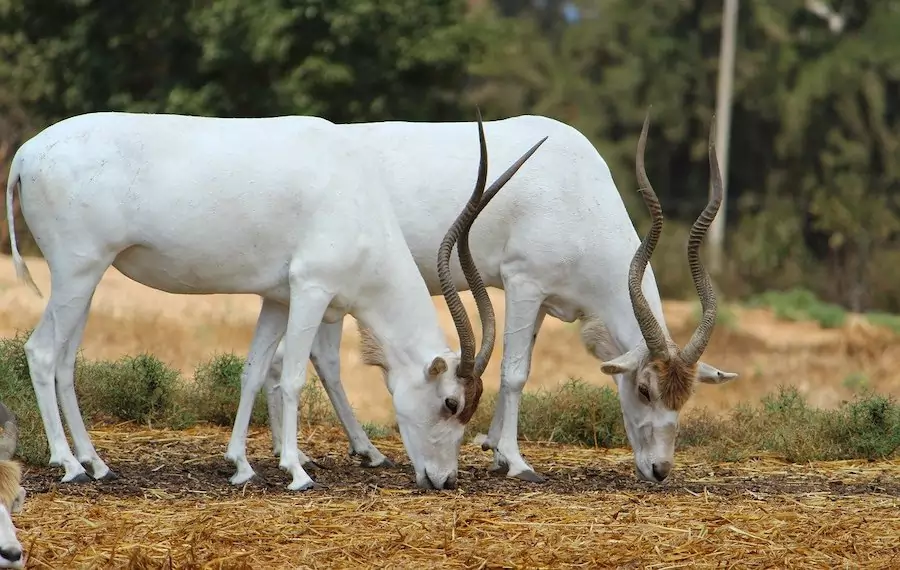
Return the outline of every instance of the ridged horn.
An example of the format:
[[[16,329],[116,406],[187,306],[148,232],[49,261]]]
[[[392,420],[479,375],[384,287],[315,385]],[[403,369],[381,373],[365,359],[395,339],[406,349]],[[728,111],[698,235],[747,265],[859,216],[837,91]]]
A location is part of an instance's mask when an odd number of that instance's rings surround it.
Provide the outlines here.
[[[687,253],[692,278],[702,306],[702,318],[691,338],[680,354],[680,358],[687,364],[696,364],[705,350],[713,332],[716,320],[717,308],[717,299],[708,273],[700,260],[699,249],[722,203],[724,191],[723,184],[715,147],[715,115],[713,115],[709,138],[708,148],[712,194],[708,203],[691,228],[688,241]]]
[[[631,262],[628,278],[628,287],[634,314],[651,355],[657,358],[669,359],[666,338],[643,293],[641,287],[646,268],[661,235],[664,219],[660,203],[646,173],[644,159],[644,154],[649,126],[650,112],[648,108],[638,143],[636,155],[636,176],[643,199],[649,210],[652,224],[650,229],[638,248]]]
[[[488,363],[494,346],[496,323],[492,305],[483,282],[472,258],[468,242],[468,233],[477,215],[546,139],[547,136],[535,145],[492,184],[484,201],[487,172],[487,147],[480,110],[477,111],[480,152],[479,169],[475,188],[465,207],[446,233],[438,252],[438,273],[441,284],[441,290],[450,311],[460,339],[461,359],[457,373],[458,377],[480,377]],[[472,327],[453,281],[449,262],[453,246],[459,241],[459,257],[461,266],[477,305],[482,324],[483,334],[482,346],[477,355],[475,349],[476,343]]]

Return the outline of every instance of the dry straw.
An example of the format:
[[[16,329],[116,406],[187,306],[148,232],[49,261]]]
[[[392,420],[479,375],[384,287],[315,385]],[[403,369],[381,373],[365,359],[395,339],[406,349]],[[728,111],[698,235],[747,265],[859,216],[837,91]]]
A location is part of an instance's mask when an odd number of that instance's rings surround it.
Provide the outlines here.
[[[358,468],[346,455],[346,442],[339,430],[321,429],[304,434],[303,449],[326,466],[313,475],[329,488],[299,495],[282,490],[288,480],[271,457],[267,433],[256,430],[250,440],[251,459],[265,482],[236,489],[226,484],[232,468],[222,459],[228,431],[201,427],[183,432],[141,430],[121,426],[93,431],[99,450],[124,477],[113,483],[57,487],[58,470],[33,469],[26,472],[27,504],[15,518],[30,568],[563,568],[824,568],[828,567],[887,568],[900,564],[900,462],[838,462],[797,467],[765,456],[741,464],[705,465],[689,455],[679,455],[675,479],[660,488],[635,481],[628,451],[605,451],[523,443],[523,454],[550,479],[544,486],[530,485],[486,474],[487,456],[467,443],[462,458],[461,490],[453,492],[421,492],[414,489],[409,468],[375,470]],[[401,445],[392,439],[375,441],[391,458],[407,464]]]

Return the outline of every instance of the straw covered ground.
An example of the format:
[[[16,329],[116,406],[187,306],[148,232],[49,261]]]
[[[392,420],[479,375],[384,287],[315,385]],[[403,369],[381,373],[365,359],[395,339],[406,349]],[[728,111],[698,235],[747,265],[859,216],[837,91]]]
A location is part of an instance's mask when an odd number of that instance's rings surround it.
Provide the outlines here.
[[[710,465],[679,453],[677,471],[665,485],[653,486],[636,480],[628,451],[605,451],[523,443],[523,452],[549,479],[543,486],[532,486],[488,473],[486,455],[468,442],[461,458],[460,490],[424,493],[414,488],[411,471],[398,440],[373,440],[399,466],[380,469],[363,469],[347,456],[346,441],[337,429],[320,429],[305,433],[301,445],[323,467],[312,474],[324,488],[298,495],[283,490],[288,480],[269,453],[269,435],[262,429],[253,431],[249,451],[261,480],[237,489],[226,483],[232,468],[222,458],[228,435],[225,429],[199,428],[179,432],[119,427],[93,431],[99,449],[121,476],[117,481],[58,486],[59,471],[33,468],[26,473],[27,508],[15,519],[32,568],[316,568],[320,567],[457,568],[542,567],[696,568],[745,567],[814,568],[831,567],[888,568],[900,563],[900,462],[835,462],[798,466],[763,457],[738,464]]]
[[[738,463],[713,464],[690,452],[679,452],[673,476],[661,487],[636,480],[630,450],[601,450],[522,442],[523,455],[549,482],[535,486],[488,473],[489,456],[470,441],[463,446],[459,491],[421,492],[414,488],[411,468],[398,439],[372,439],[399,466],[365,470],[347,455],[347,443],[340,429],[322,427],[303,432],[302,449],[324,467],[311,473],[324,488],[301,494],[286,492],[287,476],[278,470],[266,429],[252,429],[249,450],[260,480],[239,489],[227,484],[233,468],[223,458],[229,430],[207,426],[172,432],[120,424],[92,430],[95,446],[121,478],[115,481],[60,486],[60,469],[27,467],[23,483],[28,492],[24,510],[13,516],[31,568],[498,568],[502,567],[589,568],[887,568],[900,566],[900,461],[854,461],[796,465],[762,454]],[[900,396],[900,341],[855,319],[830,330],[809,322],[782,322],[765,309],[736,309],[715,334],[706,356],[711,363],[741,373],[741,380],[720,387],[700,386],[688,409],[730,410],[738,402],[754,402],[780,384],[794,385],[816,407],[836,406],[862,384],[884,394]],[[87,359],[113,359],[148,351],[189,376],[196,365],[218,352],[246,353],[260,301],[252,296],[174,296],[147,289],[110,270],[95,295],[83,345]],[[572,376],[593,384],[612,385],[579,343],[577,327],[548,318],[538,338],[528,390],[552,388]],[[390,398],[377,372],[360,364],[352,319],[347,319],[341,361],[347,393],[361,421],[390,422]],[[16,281],[9,260],[0,260],[0,337],[35,326],[45,303]],[[677,341],[691,334],[694,303],[666,302],[666,318]],[[27,260],[44,294],[49,291],[49,275],[42,260]],[[502,342],[485,376],[486,392],[496,391]],[[442,300],[434,300],[452,344],[452,324]],[[503,318],[502,292],[491,292],[500,322]]]

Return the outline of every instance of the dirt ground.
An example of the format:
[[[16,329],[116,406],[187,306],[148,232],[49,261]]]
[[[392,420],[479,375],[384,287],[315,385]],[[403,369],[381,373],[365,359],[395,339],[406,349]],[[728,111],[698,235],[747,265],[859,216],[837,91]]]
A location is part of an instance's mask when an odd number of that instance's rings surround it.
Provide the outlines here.
[[[60,486],[58,468],[28,468],[25,473],[26,507],[14,517],[31,568],[532,568],[832,568],[900,568],[900,461],[791,465],[765,455],[737,464],[710,464],[680,452],[673,476],[663,485],[649,485],[635,479],[630,451],[579,449],[550,444],[522,443],[523,454],[549,481],[535,486],[489,473],[489,456],[469,441],[462,450],[459,491],[429,492],[415,490],[410,466],[399,441],[375,439],[374,443],[399,465],[388,469],[363,469],[347,456],[347,442],[339,430],[321,428],[303,433],[301,448],[324,466],[311,474],[323,488],[302,494],[286,492],[287,476],[277,469],[266,430],[252,430],[248,452],[260,479],[240,489],[227,484],[232,468],[223,458],[229,430],[203,427],[180,432],[140,429],[128,425],[99,428],[91,433],[99,452],[122,477],[114,481]],[[724,410],[786,384],[796,385],[817,406],[833,406],[852,393],[845,380],[864,378],[876,390],[900,396],[900,344],[893,335],[853,319],[840,330],[823,330],[811,323],[781,323],[765,310],[734,310],[736,323],[718,328],[704,359],[722,368],[741,373],[741,379],[722,387],[699,386],[690,406]],[[174,296],[146,289],[111,269],[96,293],[83,347],[85,357],[110,359],[149,351],[189,374],[197,364],[218,351],[246,354],[260,302],[253,296]],[[600,384],[610,382],[580,344],[576,326],[547,319],[538,338],[528,390],[550,388],[572,376]],[[390,421],[391,401],[378,373],[360,364],[354,322],[347,318],[342,353],[343,380],[360,420]],[[27,260],[45,299],[17,283],[10,260],[0,258],[0,336],[35,326],[49,294],[49,275],[41,260]],[[683,342],[692,331],[693,303],[666,302],[666,318],[676,339]],[[497,389],[501,345],[485,377],[488,391]],[[434,299],[451,342],[455,343],[452,323],[441,298]],[[501,323],[503,318],[502,291],[491,294]],[[475,315],[469,294],[463,299]]]

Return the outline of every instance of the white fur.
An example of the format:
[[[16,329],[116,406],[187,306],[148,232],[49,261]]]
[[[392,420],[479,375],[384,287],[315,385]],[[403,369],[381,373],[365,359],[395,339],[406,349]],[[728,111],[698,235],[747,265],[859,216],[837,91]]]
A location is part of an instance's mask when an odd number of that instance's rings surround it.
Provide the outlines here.
[[[633,313],[627,287],[628,268],[640,241],[605,161],[581,132],[563,123],[540,116],[522,116],[484,123],[489,151],[489,179],[493,178],[536,138],[550,135],[538,154],[530,159],[478,219],[471,230],[472,253],[486,285],[506,290],[506,315],[500,394],[485,446],[494,450],[494,468],[508,468],[509,477],[534,474],[523,458],[516,442],[519,400],[528,376],[534,340],[546,313],[569,323],[577,319],[603,322],[612,334],[606,349],[633,361],[642,360],[647,350]],[[429,123],[385,122],[344,125],[340,128],[376,153],[378,170],[391,197],[394,212],[431,295],[441,294],[434,262],[434,252],[468,191],[471,165],[478,160],[478,147],[467,143],[475,123]],[[672,462],[678,414],[657,401],[647,403],[637,395],[637,367],[614,374],[619,390],[625,423],[640,476],[650,479],[654,463]],[[351,450],[376,465],[385,461],[384,455],[374,447],[354,416],[339,378],[339,352],[341,323],[323,324],[312,352],[312,360],[350,440]],[[276,374],[270,373],[267,382],[275,454],[280,451]],[[652,269],[648,268],[643,281],[643,292],[664,331],[665,322]],[[721,382],[735,377],[701,362],[699,380]],[[461,290],[468,288],[457,270],[456,286]]]
[[[221,119],[165,115],[98,113],[69,118],[44,130],[21,147],[12,162],[8,187],[9,200],[19,180],[22,213],[51,270],[52,291],[45,313],[25,347],[51,455],[50,464],[65,467],[64,481],[80,480],[112,474],[95,450],[79,413],[73,383],[74,362],[96,285],[110,265],[142,284],[173,294],[258,293],[265,300],[244,372],[242,398],[226,456],[238,466],[232,482],[241,483],[254,475],[243,450],[253,397],[260,388],[282,334],[286,341],[280,387],[284,416],[280,467],[292,474],[291,489],[308,489],[314,484],[302,466],[297,443],[297,408],[310,351],[321,322],[338,323],[348,312],[367,326],[384,347],[390,371],[387,377],[403,438],[421,486],[442,486],[455,480],[463,426],[445,412],[444,399],[453,396],[464,406],[463,388],[455,373],[459,356],[449,349],[429,295],[437,281],[435,266],[427,272],[428,288],[420,277],[420,266],[435,264],[438,241],[465,203],[474,183],[479,162],[476,124],[451,126],[453,141],[434,132],[414,141],[415,152],[386,154],[357,128],[340,127],[318,118]],[[405,184],[413,197],[431,186],[452,190],[445,200],[427,200],[434,213],[417,231],[427,233],[430,250],[418,246],[414,263],[385,188]],[[13,256],[18,274],[34,285],[13,241]],[[427,369],[437,357],[447,361],[446,372],[431,378]],[[56,394],[73,438],[74,455],[65,440]],[[442,165],[452,165],[450,178],[432,177]],[[514,162],[511,150],[501,150],[495,157]],[[457,261],[453,266],[459,287],[465,282]],[[498,238],[481,230],[472,242]],[[394,140],[388,148],[413,150],[411,146]],[[521,139],[520,154],[537,141]],[[433,219],[448,221],[439,229]]]

